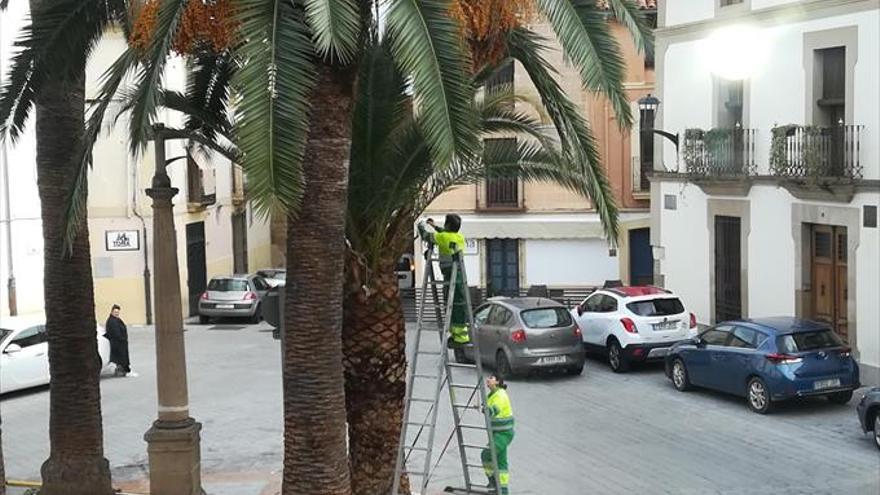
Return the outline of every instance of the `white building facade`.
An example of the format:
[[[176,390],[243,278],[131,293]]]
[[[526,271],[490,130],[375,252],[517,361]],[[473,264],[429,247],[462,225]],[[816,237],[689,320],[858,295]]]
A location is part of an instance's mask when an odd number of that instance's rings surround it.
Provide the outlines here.
[[[167,169],[173,185],[180,190],[173,200],[184,314],[194,314],[196,302],[211,276],[256,270],[270,265],[270,239],[268,222],[253,213],[246,201],[244,178],[241,169],[225,159],[188,148],[185,141],[177,140],[166,143],[166,158],[189,157],[173,161]],[[152,254],[152,201],[145,193],[155,169],[152,147],[137,160],[128,153],[127,122],[121,118],[116,127],[103,134],[94,148],[94,164],[89,176],[88,214],[97,317],[103,322],[112,304],[121,304],[127,323],[146,323],[151,312],[153,259]],[[0,178],[0,286],[0,319],[10,313],[8,281],[11,273],[15,280],[17,310],[19,314],[43,312],[43,240],[35,161],[35,138],[32,117],[26,132],[15,144],[7,143],[2,151],[6,158]],[[107,35],[94,52],[87,71],[87,99],[97,96],[100,76],[124,49],[125,41],[120,31]],[[15,40],[25,19],[27,4],[13,1],[0,19],[0,66],[8,70]],[[185,86],[185,61],[179,58],[171,61],[167,70],[166,86],[182,90]],[[160,119],[169,126],[181,125],[181,116],[160,112]],[[115,109],[110,109],[107,122],[115,116]]]
[[[880,1],[864,0],[660,0],[657,39],[657,88],[661,101],[655,127],[679,135],[678,152],[671,142],[656,138],[658,156],[651,188],[651,243],[654,256],[655,281],[681,294],[701,322],[712,323],[732,318],[792,315],[825,321],[854,349],[865,383],[880,383],[880,232],[877,212],[880,201]]]

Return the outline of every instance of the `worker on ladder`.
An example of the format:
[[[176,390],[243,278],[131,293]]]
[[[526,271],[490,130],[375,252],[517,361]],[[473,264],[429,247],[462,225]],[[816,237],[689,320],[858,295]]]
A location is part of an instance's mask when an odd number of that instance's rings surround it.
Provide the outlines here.
[[[459,232],[461,225],[460,215],[448,214],[442,227],[436,225],[430,218],[425,222],[419,222],[418,227],[420,237],[426,242],[436,245],[438,249],[440,267],[444,281],[448,283],[451,278],[454,254],[464,249],[466,241],[463,235]],[[470,341],[467,317],[465,293],[466,288],[459,271],[456,282],[451,320],[449,346],[456,350],[456,356]],[[448,297],[448,285],[444,290],[444,298]],[[431,233],[425,226],[426,223],[435,231]]]
[[[486,380],[486,384],[490,391],[487,400],[486,407],[491,418],[491,436],[496,452],[498,471],[498,479],[500,483],[500,495],[509,495],[509,479],[508,448],[514,437],[514,419],[510,400],[506,390],[507,386],[501,377],[491,375]],[[489,486],[494,488],[496,484],[490,448],[481,450],[481,458],[484,470],[489,480]]]

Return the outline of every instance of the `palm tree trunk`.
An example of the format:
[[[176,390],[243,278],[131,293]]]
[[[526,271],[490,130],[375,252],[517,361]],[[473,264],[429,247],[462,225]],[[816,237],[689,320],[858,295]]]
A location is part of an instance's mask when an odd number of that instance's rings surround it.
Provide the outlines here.
[[[379,271],[371,274],[367,281],[364,276],[364,267],[353,253],[349,252],[346,267],[347,286],[344,310],[343,345],[345,358],[346,394],[349,429],[353,494],[358,495],[388,494],[391,488],[401,427],[406,385],[405,321],[393,259],[382,260]],[[409,493],[408,479],[401,479],[401,493]]]
[[[97,351],[95,309],[88,226],[86,220],[80,224],[70,254],[63,251],[65,204],[76,178],[80,153],[84,144],[85,72],[74,75],[53,74],[49,76],[37,99],[36,110],[36,156],[39,194],[41,202],[44,243],[44,285],[46,324],[49,341],[49,361],[51,377],[50,400],[50,455],[41,468],[43,483],[41,495],[98,495],[113,494],[108,461],[104,458],[99,375],[102,363]],[[36,17],[39,11],[32,1],[32,11]]]
[[[283,495],[350,495],[351,490],[346,443],[345,406],[341,340],[342,322],[342,292],[351,118],[353,72],[335,70],[322,64],[319,69],[318,85],[312,98],[312,122],[304,163],[305,192],[300,213],[288,221],[287,270],[289,283],[286,293],[285,308],[284,388],[285,444]]]

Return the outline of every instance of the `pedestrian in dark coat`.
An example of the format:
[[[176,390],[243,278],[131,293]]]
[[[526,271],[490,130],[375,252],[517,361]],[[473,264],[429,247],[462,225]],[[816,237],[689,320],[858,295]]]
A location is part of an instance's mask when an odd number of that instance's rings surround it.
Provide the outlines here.
[[[131,372],[129,356],[127,328],[123,320],[119,316],[121,307],[114,304],[105,325],[105,336],[110,342],[110,362],[116,363],[116,374],[124,376]]]

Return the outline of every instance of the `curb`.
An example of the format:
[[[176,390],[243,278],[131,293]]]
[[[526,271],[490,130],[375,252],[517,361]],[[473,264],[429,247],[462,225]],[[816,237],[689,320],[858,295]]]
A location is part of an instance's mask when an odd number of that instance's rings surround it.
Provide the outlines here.
[[[6,480],[6,485],[10,487],[27,488],[38,488],[42,487],[41,482],[36,481],[18,480],[13,480],[9,479],[11,480]],[[148,495],[146,494],[139,494],[117,491],[115,495]]]

